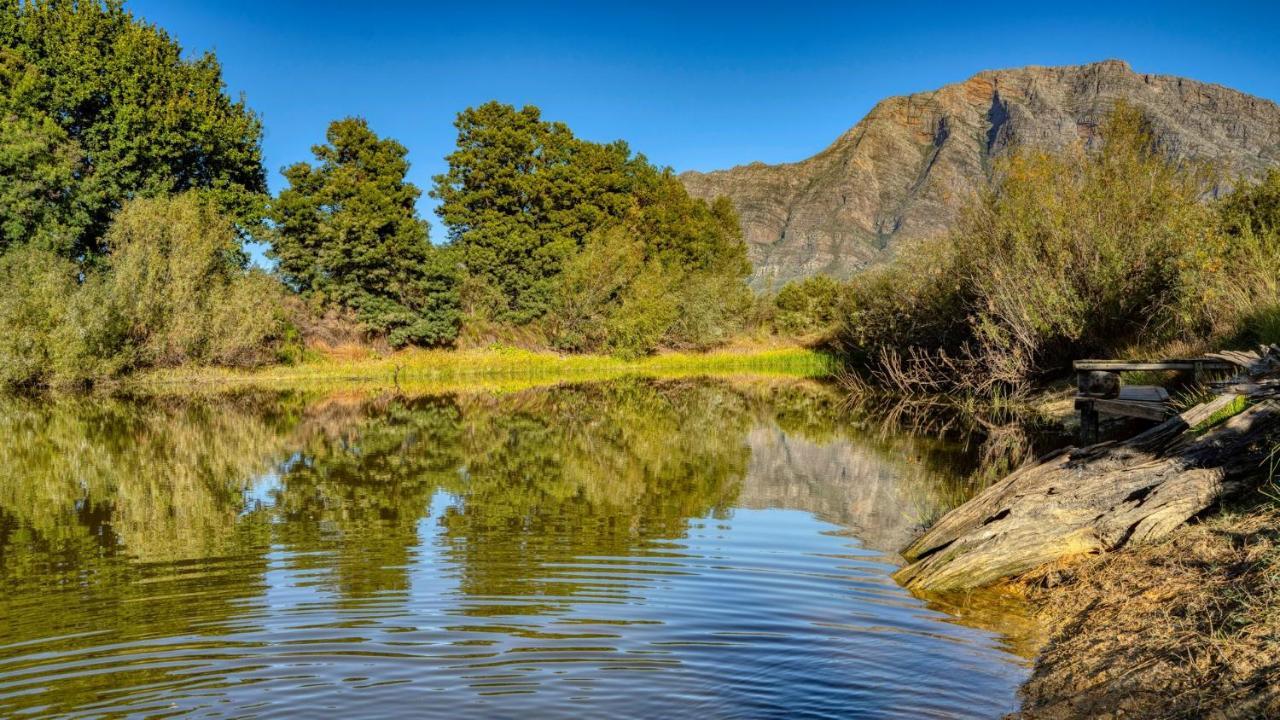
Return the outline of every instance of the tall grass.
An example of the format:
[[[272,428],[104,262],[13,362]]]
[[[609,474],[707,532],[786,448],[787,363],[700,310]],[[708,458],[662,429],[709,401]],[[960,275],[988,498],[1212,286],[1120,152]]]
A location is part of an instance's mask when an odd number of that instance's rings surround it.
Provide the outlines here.
[[[473,350],[434,350],[412,349],[389,354],[360,357],[318,356],[295,365],[276,365],[249,371],[220,367],[180,368],[140,374],[129,381],[135,385],[234,383],[275,384],[293,385],[314,383],[371,382],[422,385],[515,384],[536,384],[566,380],[600,379],[631,374],[664,377],[694,375],[762,374],[796,377],[825,377],[834,373],[838,362],[829,354],[801,348],[779,348],[755,350],[725,350],[702,353],[665,353],[629,360],[614,356],[561,354],[552,352],[499,347]]]

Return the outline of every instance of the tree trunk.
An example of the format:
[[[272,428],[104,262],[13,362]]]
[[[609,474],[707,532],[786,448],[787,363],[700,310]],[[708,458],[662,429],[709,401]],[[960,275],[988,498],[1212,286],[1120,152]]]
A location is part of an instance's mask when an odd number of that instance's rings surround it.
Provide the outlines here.
[[[1280,425],[1280,401],[1265,399],[1205,434],[1195,435],[1187,431],[1237,399],[1236,395],[1222,395],[1123,443],[1108,443],[1060,451],[1019,470],[949,513],[902,553],[911,563],[895,575],[901,583],[920,590],[954,590],[992,584],[1064,557],[1107,550],[1159,538],[1237,490],[1258,473],[1271,450],[1270,440]]]

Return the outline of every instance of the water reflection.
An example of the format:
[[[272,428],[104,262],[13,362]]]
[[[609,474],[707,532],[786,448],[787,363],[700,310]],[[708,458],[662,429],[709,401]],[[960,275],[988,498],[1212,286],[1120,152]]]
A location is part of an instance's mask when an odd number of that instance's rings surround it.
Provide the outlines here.
[[[829,388],[799,381],[656,381],[639,379],[521,391],[416,397],[355,391],[335,394],[245,392],[204,398],[0,399],[0,465],[9,472],[0,489],[0,716],[187,714],[257,716],[417,711],[424,702],[448,703],[450,716],[704,713],[719,716],[996,716],[1010,709],[1023,666],[989,633],[955,625],[893,585],[887,556],[920,524],[955,501],[974,460],[959,445],[935,437],[870,433]]]

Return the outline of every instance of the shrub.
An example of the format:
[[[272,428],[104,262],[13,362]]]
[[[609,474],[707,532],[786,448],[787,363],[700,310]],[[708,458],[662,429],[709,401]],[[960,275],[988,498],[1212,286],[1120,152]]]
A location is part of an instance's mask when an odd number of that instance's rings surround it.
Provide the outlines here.
[[[12,386],[35,385],[47,382],[52,375],[58,358],[60,337],[76,285],[76,269],[74,265],[50,253],[26,245],[12,250],[0,257],[0,382]]]
[[[901,386],[916,384],[987,393],[1023,390],[1046,375],[1066,369],[1073,358],[1127,347],[1208,338],[1233,319],[1241,302],[1231,290],[1275,267],[1274,243],[1232,243],[1215,208],[1202,201],[1214,180],[1205,168],[1173,161],[1164,155],[1151,128],[1140,112],[1120,103],[1101,126],[1102,146],[1092,154],[1080,146],[1062,154],[1022,150],[1000,164],[994,185],[967,209],[951,236],[853,282],[851,291],[853,308],[839,329],[842,344],[878,372]]]
[[[826,276],[816,276],[788,283],[774,297],[776,311],[774,322],[780,333],[799,336],[825,332],[834,326],[839,316],[842,288],[838,282]]]
[[[275,356],[275,345],[285,332],[282,288],[278,282],[259,271],[245,272],[245,259],[232,224],[212,205],[193,193],[171,199],[134,199],[118,214],[106,237],[110,251],[109,270],[104,279],[104,304],[117,313],[125,334],[117,352],[129,367],[173,366],[185,363],[206,363],[243,366],[263,363]]]
[[[286,317],[284,289],[277,280],[259,270],[248,271],[232,223],[211,204],[193,193],[174,198],[133,200],[118,214],[106,237],[112,252],[105,264],[83,268],[33,244],[21,245],[0,256],[0,384],[11,386],[82,383],[110,377],[138,368],[194,363],[246,366],[277,360],[291,331]]]

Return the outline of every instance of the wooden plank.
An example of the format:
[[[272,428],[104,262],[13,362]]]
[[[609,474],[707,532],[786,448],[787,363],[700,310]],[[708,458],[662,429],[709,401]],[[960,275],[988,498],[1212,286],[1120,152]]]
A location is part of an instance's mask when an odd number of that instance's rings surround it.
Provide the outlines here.
[[[1158,386],[1144,386],[1134,385],[1120,387],[1119,393],[1116,399],[1142,402],[1163,403],[1169,401],[1169,395],[1165,388]]]
[[[1133,417],[1157,421],[1162,421],[1174,414],[1169,407],[1161,403],[1157,403],[1122,400],[1097,399],[1093,401],[1094,410],[1100,414],[1128,417]]]
[[[1198,368],[1208,371],[1226,371],[1233,370],[1236,366],[1229,362],[1219,359],[1175,359],[1158,361],[1098,360],[1092,359],[1074,361],[1073,366],[1076,371],[1108,371],[1112,372],[1131,371],[1158,371],[1162,370],[1179,371],[1190,371]]]

